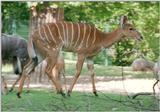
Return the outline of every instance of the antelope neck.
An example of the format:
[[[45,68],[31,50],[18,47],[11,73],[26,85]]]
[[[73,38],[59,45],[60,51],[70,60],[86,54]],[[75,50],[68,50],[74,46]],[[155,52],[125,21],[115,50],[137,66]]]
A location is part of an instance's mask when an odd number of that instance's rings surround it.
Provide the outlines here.
[[[106,48],[111,46],[112,45],[116,42],[120,40],[124,35],[123,36],[122,29],[121,28],[117,28],[117,29],[109,33],[104,33],[102,34],[101,43],[102,47]]]

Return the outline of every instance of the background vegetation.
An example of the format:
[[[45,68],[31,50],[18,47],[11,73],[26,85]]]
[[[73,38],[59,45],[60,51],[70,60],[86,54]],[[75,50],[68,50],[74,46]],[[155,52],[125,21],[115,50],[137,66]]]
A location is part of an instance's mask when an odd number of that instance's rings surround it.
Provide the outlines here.
[[[160,11],[159,2],[38,2],[38,8],[40,9],[46,6],[55,5],[64,8],[65,20],[67,21],[80,22],[84,22],[88,23],[93,24],[102,31],[109,32],[116,28],[119,24],[119,20],[121,15],[127,15],[130,20],[134,21],[136,27],[143,35],[145,39],[142,43],[137,44],[132,40],[128,39],[124,39],[113,46],[110,49],[104,50],[95,57],[95,61],[97,64],[116,65],[130,65],[134,59],[138,57],[135,53],[126,53],[134,50],[132,49],[137,49],[144,54],[145,58],[150,60],[157,61],[159,56],[160,48],[160,21],[160,17],[159,13]],[[22,36],[27,39],[28,38],[29,20],[29,9],[30,5],[29,2],[2,2],[2,32],[10,34],[16,33]],[[76,59],[74,54],[69,54],[65,53],[65,57],[74,60]]]

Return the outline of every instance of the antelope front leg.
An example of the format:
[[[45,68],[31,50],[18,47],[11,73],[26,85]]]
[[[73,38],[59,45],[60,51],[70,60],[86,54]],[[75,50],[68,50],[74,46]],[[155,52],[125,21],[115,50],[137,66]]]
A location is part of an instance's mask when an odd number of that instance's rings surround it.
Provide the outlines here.
[[[85,58],[84,55],[78,55],[78,60],[76,66],[76,73],[74,77],[73,81],[69,89],[67,94],[68,94],[69,97],[71,93],[74,86],[77,81],[77,79],[78,79],[82,69]]]
[[[91,79],[93,90],[94,95],[95,93],[95,96],[98,96],[97,91],[95,85],[95,78],[94,67],[94,63],[92,59],[87,59],[87,66],[89,73],[90,77],[91,75]]]

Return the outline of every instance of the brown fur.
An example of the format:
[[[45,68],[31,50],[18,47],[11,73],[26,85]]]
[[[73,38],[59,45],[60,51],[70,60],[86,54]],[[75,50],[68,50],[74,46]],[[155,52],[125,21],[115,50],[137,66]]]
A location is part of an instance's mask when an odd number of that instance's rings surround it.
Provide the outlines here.
[[[57,61],[59,53],[62,48],[67,51],[74,52],[78,54],[78,58],[76,66],[76,71],[75,76],[71,85],[68,91],[69,96],[81,72],[83,64],[85,59],[87,59],[89,72],[91,76],[93,89],[93,93],[97,96],[96,87],[95,89],[94,68],[92,59],[102,48],[106,48],[109,47],[113,44],[121,39],[122,37],[127,36],[140,40],[142,39],[140,34],[132,25],[127,22],[127,17],[123,16],[120,21],[121,25],[121,26],[112,32],[107,34],[100,31],[96,28],[93,26],[87,24],[79,23],[64,22],[52,23],[45,24],[44,26],[35,31],[31,37],[32,41],[32,42],[35,46],[35,48],[33,48],[40,52],[37,54],[43,57],[46,57],[47,64],[46,73],[51,77],[52,81],[55,85],[57,87],[57,91],[61,93],[63,95],[61,84],[55,78],[51,76],[53,67],[54,67]],[[22,89],[20,86],[19,93],[20,93]],[[87,37],[88,41],[82,41],[86,39]],[[32,65],[28,65],[30,66],[26,66],[26,69],[27,68]],[[50,32],[45,34],[46,31]],[[45,31],[42,31],[44,27]],[[23,74],[25,75],[27,72]],[[32,61],[30,64],[33,63]],[[63,28],[64,25],[64,30]],[[50,27],[50,31],[49,30]]]
[[[31,9],[30,24],[30,31],[29,36],[31,36],[33,32],[43,25],[43,24],[52,22],[63,21],[64,18],[64,14],[63,9],[59,8],[51,8],[49,7],[43,11],[37,11],[36,7],[32,6]],[[39,65],[36,69],[42,73],[44,72],[42,71],[46,68],[44,65],[44,68],[43,68],[44,63],[41,63],[40,66]],[[63,71],[65,71],[61,69],[63,68],[60,69],[59,67],[55,67],[53,70],[54,73],[61,73],[61,70]],[[26,77],[23,77],[20,82],[20,87],[18,88],[22,88],[22,87],[24,83],[24,81]],[[31,64],[31,66],[30,68],[32,69],[29,69],[28,73],[31,72],[34,68],[32,66],[35,66]],[[60,66],[62,64],[61,62],[57,62],[56,66]],[[30,41],[32,41],[29,37],[29,42],[28,46],[32,46],[33,47],[31,43],[30,45]],[[28,64],[25,66],[29,66],[31,61],[32,61],[31,57],[30,60]],[[28,51],[30,52],[33,51],[29,48],[31,47],[28,47]],[[65,81],[66,80],[63,72],[64,79],[64,83],[66,84]],[[42,75],[44,74],[40,74],[40,78]],[[59,75],[61,74],[57,74],[55,75]],[[49,79],[51,78],[49,75]],[[18,95],[17,93],[18,97],[21,97]],[[64,62],[63,65],[61,66],[64,66]],[[63,60],[65,59],[60,59]],[[41,69],[42,68],[42,69],[41,71],[40,69]],[[66,89],[66,85],[65,86]],[[30,82],[30,79],[29,80]]]

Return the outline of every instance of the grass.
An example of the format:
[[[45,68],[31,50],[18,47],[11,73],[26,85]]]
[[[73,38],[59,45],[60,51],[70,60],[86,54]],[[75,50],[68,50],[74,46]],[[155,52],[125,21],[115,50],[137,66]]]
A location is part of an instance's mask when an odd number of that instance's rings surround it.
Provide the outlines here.
[[[99,65],[95,65],[95,70],[96,76],[103,76],[118,77],[118,76],[121,77],[122,75],[122,67],[118,66],[107,66]],[[123,67],[123,72],[125,77],[126,76],[133,78],[154,78],[154,76],[152,72],[138,72],[132,71],[131,67]],[[75,63],[66,63],[65,66],[66,71],[66,75],[74,75],[76,68]],[[14,69],[13,68],[11,65],[7,64],[6,65],[2,67],[2,72],[10,72]],[[84,64],[81,75],[87,75],[88,72],[86,64]]]
[[[2,96],[2,111],[94,111],[141,111],[145,111],[149,110],[150,111],[157,110],[158,108],[158,101],[152,96],[140,96],[133,100],[124,95],[117,94],[103,93],[99,93],[99,96],[97,97],[90,93],[87,93],[73,92],[71,97],[68,97],[64,98],[61,96],[57,94],[52,91],[46,90],[31,90],[31,92],[29,93],[23,93],[21,99],[18,99],[15,94],[17,94],[15,92]]]
[[[96,74],[96,76],[104,76],[119,77],[117,76],[121,77],[122,75],[122,67],[118,66],[109,66],[99,65],[95,65],[94,69]],[[134,78],[154,78],[154,76],[152,72],[145,72],[137,71],[139,72],[132,71],[132,68],[130,67],[123,67],[123,75],[126,76]],[[77,64],[69,63],[65,65],[66,67],[66,74],[69,75],[73,75],[75,73],[76,67],[75,65]],[[86,64],[84,64],[82,71],[81,75],[82,73],[82,75],[86,75],[88,72]]]

